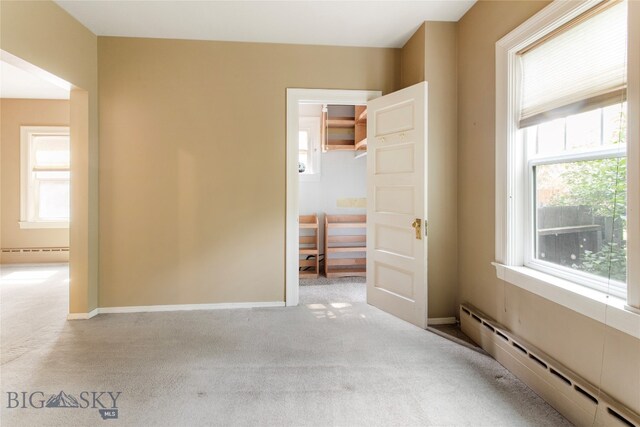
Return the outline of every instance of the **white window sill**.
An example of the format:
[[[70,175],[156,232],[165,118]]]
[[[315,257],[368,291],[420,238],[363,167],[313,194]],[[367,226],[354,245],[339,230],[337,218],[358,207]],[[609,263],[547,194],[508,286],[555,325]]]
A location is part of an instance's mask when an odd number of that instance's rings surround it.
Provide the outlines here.
[[[69,222],[37,222],[23,221],[19,221],[19,225],[21,229],[69,229]]]
[[[300,182],[320,182],[321,180],[321,175],[318,173],[314,174],[299,174],[299,178]]]
[[[527,267],[517,266],[507,266],[494,261],[498,278],[537,295],[556,303],[634,337],[640,339],[640,310],[627,306],[624,300],[603,293]]]

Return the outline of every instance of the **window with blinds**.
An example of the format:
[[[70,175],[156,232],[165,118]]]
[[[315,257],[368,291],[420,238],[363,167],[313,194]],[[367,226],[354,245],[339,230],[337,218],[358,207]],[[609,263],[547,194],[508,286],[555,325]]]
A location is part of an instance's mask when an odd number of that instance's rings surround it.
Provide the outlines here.
[[[70,217],[70,145],[69,128],[63,127],[21,126],[21,216],[20,227],[25,228],[67,228]]]
[[[626,75],[627,8],[625,1],[608,1],[601,4],[579,16],[564,26],[523,50],[519,54],[521,64],[521,109],[519,125],[522,128],[558,118],[625,101]]]
[[[520,70],[520,107],[519,126],[522,131],[524,170],[529,207],[526,211],[525,265],[619,297],[626,296],[627,256],[627,169],[626,146],[627,4],[622,1],[606,1],[601,3],[519,52]]]

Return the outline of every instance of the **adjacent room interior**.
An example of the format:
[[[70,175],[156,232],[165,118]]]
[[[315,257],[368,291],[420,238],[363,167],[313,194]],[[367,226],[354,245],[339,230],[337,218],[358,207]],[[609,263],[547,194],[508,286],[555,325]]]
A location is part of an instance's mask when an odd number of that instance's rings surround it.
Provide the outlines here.
[[[109,419],[131,425],[571,425],[640,427],[640,50],[640,2],[634,0],[538,1],[423,1],[339,2],[320,2],[150,2],[1,1],[0,6],[0,374],[2,425],[93,425]],[[103,392],[101,402],[84,400]]]
[[[309,104],[299,104],[299,194],[299,230],[300,252],[299,270],[301,302],[306,303],[328,302],[332,298],[337,302],[362,302],[366,301],[366,134],[366,105],[349,105]]]

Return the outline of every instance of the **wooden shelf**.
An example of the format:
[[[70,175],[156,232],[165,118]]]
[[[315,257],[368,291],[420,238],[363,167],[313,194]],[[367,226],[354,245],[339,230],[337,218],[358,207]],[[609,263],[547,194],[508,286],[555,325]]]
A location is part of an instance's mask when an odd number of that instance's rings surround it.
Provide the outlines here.
[[[330,273],[326,273],[328,277],[366,277],[366,268],[358,267],[351,268],[347,267],[333,267]]]
[[[354,140],[328,140],[325,146],[327,150],[346,150],[353,151],[354,149]]]
[[[355,124],[355,119],[353,118],[345,118],[341,117],[339,118],[328,118],[327,121],[327,126],[330,128],[350,128],[354,126]]]
[[[354,137],[355,143],[354,150],[367,150],[367,106],[355,106],[355,112],[356,122],[354,128]]]
[[[362,110],[361,110],[359,115],[357,110],[356,112],[356,123],[366,122],[367,120],[367,110],[366,106],[362,106]],[[358,106],[359,107],[358,105],[356,108],[356,110]]]
[[[328,253],[335,253],[354,252],[366,252],[366,247],[350,247],[344,246],[346,247],[332,247],[328,248]]]
[[[322,115],[322,126],[321,130],[322,146],[323,152],[338,150],[362,151],[366,149],[367,115],[367,109],[366,105],[354,105],[352,114],[347,108],[351,106],[328,105],[326,110]],[[352,118],[343,116],[353,114]]]
[[[319,258],[318,235],[319,224],[317,215],[303,215],[299,216],[299,227],[300,231],[299,242],[299,257],[303,257],[299,259],[299,278],[317,278],[319,274]]]
[[[362,229],[366,228],[366,215],[325,215],[325,273],[327,277],[366,276],[366,235],[362,233]],[[363,256],[350,258],[342,258],[330,257],[330,255],[339,253],[363,254]],[[343,230],[348,229],[359,230],[361,234],[332,234],[332,231],[339,230]]]
[[[304,255],[317,255],[319,251],[318,249],[312,248],[300,248],[299,250],[299,254]]]

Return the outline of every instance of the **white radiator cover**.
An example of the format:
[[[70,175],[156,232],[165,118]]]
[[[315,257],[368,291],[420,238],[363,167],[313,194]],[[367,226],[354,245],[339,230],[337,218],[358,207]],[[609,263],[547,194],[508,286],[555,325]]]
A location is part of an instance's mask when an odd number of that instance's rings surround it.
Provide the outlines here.
[[[505,328],[466,302],[460,306],[460,318],[462,331],[507,369],[515,375],[564,416],[577,426],[624,426],[640,427],[640,416],[603,392],[552,358],[522,339],[511,333]]]
[[[69,252],[69,247],[48,247],[44,248],[2,248],[1,251],[3,253],[40,253],[63,252]]]

